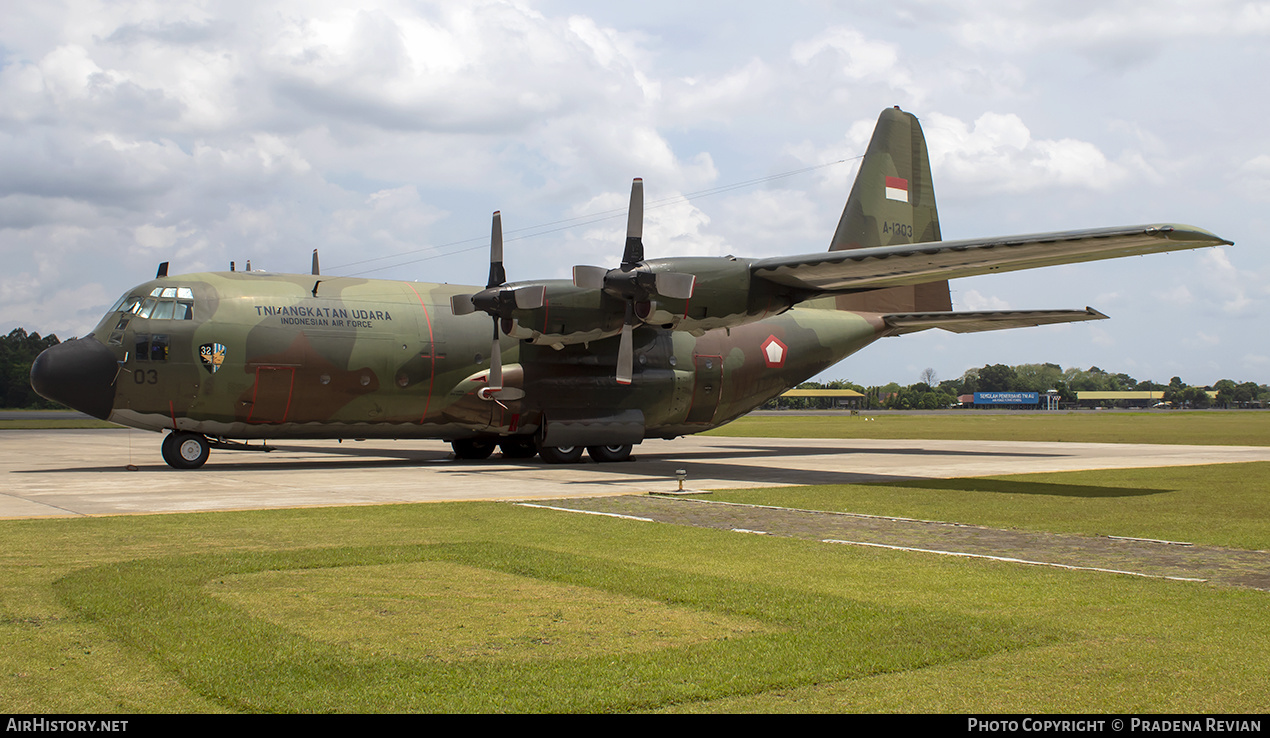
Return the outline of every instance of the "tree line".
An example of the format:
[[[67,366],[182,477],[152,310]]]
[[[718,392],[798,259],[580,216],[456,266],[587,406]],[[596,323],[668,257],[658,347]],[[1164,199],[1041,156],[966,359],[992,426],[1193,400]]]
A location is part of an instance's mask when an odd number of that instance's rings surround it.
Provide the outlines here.
[[[30,368],[33,361],[43,350],[60,342],[56,335],[42,337],[37,333],[28,333],[22,328],[16,328],[0,340],[0,407],[25,409],[58,408],[62,406],[38,396],[30,386]]]
[[[979,392],[1037,392],[1043,396],[1051,390],[1056,391],[1063,405],[1075,405],[1078,392],[1158,391],[1163,393],[1162,401],[1177,407],[1205,408],[1212,407],[1242,407],[1270,403],[1270,385],[1222,379],[1211,386],[1191,386],[1175,375],[1167,384],[1137,379],[1125,373],[1112,373],[1095,366],[1088,369],[1063,368],[1056,363],[1009,365],[997,364],[969,369],[960,378],[939,381],[933,369],[925,369],[916,383],[904,386],[894,381],[885,385],[865,387],[842,379],[826,383],[808,382],[799,385],[798,389],[852,389],[866,396],[858,403],[862,409],[939,409],[956,405],[958,397]],[[837,398],[781,398],[765,404],[764,409],[790,409],[827,409],[837,405]],[[1124,401],[1102,403],[1106,405],[1128,405]]]

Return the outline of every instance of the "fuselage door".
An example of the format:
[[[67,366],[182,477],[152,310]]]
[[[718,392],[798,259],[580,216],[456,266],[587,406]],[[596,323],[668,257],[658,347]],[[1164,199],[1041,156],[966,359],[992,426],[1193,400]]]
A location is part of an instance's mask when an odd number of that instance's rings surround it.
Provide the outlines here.
[[[701,355],[694,354],[694,384],[692,404],[684,422],[692,424],[700,424],[709,423],[713,418],[719,404],[723,374],[722,368],[723,356]]]
[[[290,409],[294,384],[295,367],[273,366],[257,366],[256,371],[256,379],[251,410],[248,415],[247,422],[254,423],[281,423],[286,422]]]

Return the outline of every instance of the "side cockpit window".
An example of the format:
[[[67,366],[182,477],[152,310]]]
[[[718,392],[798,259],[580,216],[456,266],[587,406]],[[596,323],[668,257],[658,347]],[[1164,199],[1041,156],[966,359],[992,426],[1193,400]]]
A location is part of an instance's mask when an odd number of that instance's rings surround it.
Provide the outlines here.
[[[168,360],[169,339],[167,335],[157,334],[135,334],[135,357],[137,361],[162,362]]]

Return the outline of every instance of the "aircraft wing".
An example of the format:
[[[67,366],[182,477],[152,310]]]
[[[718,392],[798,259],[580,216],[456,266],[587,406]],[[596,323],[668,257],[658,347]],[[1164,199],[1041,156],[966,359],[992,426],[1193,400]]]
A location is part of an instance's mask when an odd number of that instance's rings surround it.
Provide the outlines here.
[[[899,313],[886,314],[882,317],[888,327],[892,328],[891,335],[898,335],[933,328],[938,328],[957,333],[967,333],[1070,322],[1107,319],[1108,316],[1087,306],[1084,310],[1019,310]]]
[[[917,243],[763,259],[751,263],[751,274],[771,282],[821,294],[852,292],[985,274],[1096,260],[1221,245],[1232,243],[1200,228],[1178,224],[1157,224],[1136,226],[1068,231],[1003,237]]]

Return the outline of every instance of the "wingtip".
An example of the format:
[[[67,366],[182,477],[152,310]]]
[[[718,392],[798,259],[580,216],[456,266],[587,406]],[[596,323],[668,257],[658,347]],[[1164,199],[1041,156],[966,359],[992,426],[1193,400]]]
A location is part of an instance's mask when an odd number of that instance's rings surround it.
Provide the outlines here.
[[[1148,231],[1162,232],[1169,240],[1183,240],[1203,242],[1208,242],[1204,245],[1216,246],[1221,245],[1233,245],[1233,241],[1227,240],[1206,229],[1191,225],[1176,223],[1165,223],[1149,227]]]

